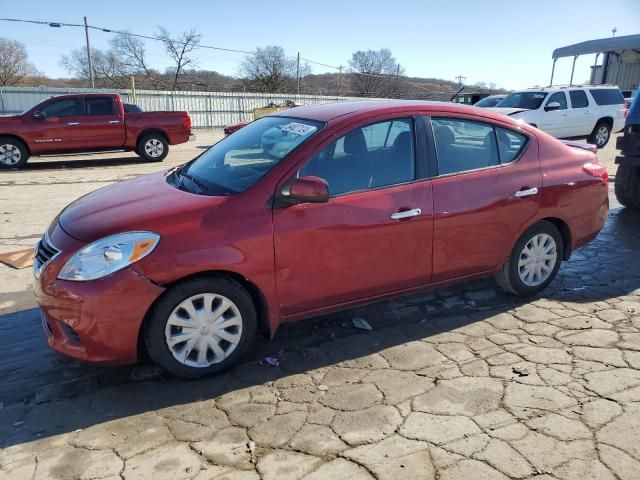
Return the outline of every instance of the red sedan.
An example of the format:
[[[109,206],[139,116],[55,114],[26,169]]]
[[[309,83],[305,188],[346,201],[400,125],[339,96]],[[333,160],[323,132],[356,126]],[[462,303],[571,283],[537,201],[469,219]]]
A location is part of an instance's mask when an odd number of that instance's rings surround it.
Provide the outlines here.
[[[598,234],[608,214],[607,170],[597,164],[594,146],[563,143],[537,129],[485,110],[447,103],[403,101],[367,101],[300,107],[261,118],[219,142],[191,162],[170,171],[148,175],[103,188],[72,203],[55,220],[37,247],[34,285],[50,346],[58,351],[82,360],[116,364],[135,362],[140,348],[146,348],[152,359],[177,376],[194,378],[232,366],[249,347],[258,329],[272,333],[283,323],[422,289],[492,275],[506,291],[522,296],[537,294],[553,280],[562,261]]]

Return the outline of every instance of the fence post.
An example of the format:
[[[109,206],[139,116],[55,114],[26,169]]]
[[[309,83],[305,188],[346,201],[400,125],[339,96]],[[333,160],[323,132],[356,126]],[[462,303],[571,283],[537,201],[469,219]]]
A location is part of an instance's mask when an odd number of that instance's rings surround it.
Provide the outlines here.
[[[5,111],[4,97],[4,93],[3,88],[0,88],[0,111],[3,112]]]
[[[209,128],[213,128],[213,109],[211,93],[209,93],[207,98],[208,100],[208,113],[207,117],[208,125]]]

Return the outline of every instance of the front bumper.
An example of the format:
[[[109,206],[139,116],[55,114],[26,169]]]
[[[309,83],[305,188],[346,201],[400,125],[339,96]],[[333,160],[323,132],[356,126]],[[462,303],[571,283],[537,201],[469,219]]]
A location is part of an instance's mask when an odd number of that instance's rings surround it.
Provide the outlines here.
[[[107,364],[126,364],[135,362],[137,358],[138,337],[143,320],[148,310],[164,289],[128,267],[100,280],[84,282],[75,282],[56,279],[57,274],[71,254],[77,250],[77,241],[66,234],[57,225],[50,234],[52,243],[63,252],[45,267],[38,278],[34,277],[33,286],[36,299],[41,309],[43,328],[50,346],[58,352],[83,361]]]

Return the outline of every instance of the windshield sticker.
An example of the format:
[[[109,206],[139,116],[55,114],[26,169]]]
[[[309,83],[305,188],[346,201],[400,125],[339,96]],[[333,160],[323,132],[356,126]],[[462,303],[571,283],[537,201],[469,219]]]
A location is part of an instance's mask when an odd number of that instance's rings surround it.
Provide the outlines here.
[[[315,126],[298,123],[293,122],[281,127],[281,130],[285,132],[291,132],[298,135],[305,136],[316,131],[317,127]]]

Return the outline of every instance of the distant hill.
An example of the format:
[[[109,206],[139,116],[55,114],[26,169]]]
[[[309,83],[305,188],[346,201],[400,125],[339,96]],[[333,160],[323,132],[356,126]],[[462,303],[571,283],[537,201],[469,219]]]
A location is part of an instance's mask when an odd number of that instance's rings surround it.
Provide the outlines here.
[[[438,98],[455,93],[458,89],[458,84],[453,81],[434,78],[408,77],[400,77],[398,84],[394,77],[390,77],[388,83],[394,86],[379,95],[400,98],[408,98],[421,99]],[[194,70],[180,76],[179,90],[202,91],[243,91],[252,92],[259,91],[255,87],[241,79],[212,71]],[[354,74],[346,73],[341,77],[339,73],[308,74],[301,81],[300,94],[359,96],[352,81]],[[35,77],[29,82],[31,86],[58,87],[85,87],[89,86],[85,79]],[[96,79],[96,86],[103,88],[128,88],[131,82],[127,77],[116,79]],[[168,89],[172,79],[170,74],[162,74],[158,73],[155,82],[159,89]],[[467,86],[464,90],[485,93],[506,93],[505,89],[490,88],[483,86]],[[142,77],[136,77],[136,89],[155,89],[148,80]],[[297,85],[293,78],[282,93],[295,93]]]

